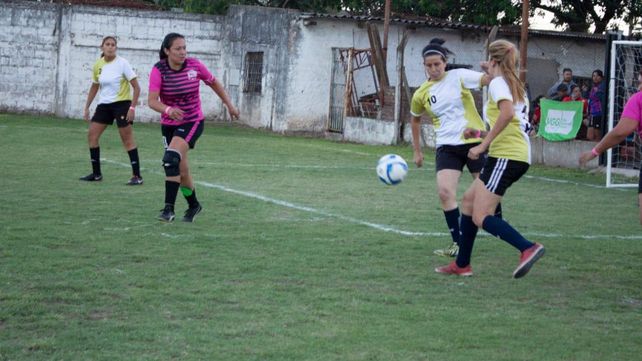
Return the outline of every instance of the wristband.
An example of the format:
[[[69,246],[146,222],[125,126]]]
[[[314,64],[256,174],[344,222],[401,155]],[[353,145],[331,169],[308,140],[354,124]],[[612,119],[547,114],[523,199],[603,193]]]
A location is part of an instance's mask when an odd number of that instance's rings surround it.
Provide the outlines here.
[[[591,154],[596,157],[599,156],[599,153],[597,152],[595,147],[591,149]]]
[[[480,138],[481,134],[481,130],[476,130],[475,137],[476,138]]]
[[[131,106],[130,105],[129,110],[135,111],[135,107]]]
[[[164,111],[164,114],[169,115],[169,111],[172,109],[171,106],[167,106]]]

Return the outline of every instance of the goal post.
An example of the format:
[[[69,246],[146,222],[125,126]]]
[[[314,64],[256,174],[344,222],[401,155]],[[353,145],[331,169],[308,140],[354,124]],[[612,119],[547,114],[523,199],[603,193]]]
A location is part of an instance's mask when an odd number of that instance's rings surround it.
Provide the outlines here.
[[[620,119],[625,103],[637,90],[639,72],[642,68],[642,41],[614,40],[611,45],[610,58],[610,73],[608,107],[608,131],[612,130]],[[608,150],[606,156],[606,187],[638,187],[638,177],[642,155],[642,143],[638,134],[634,132],[618,145]]]

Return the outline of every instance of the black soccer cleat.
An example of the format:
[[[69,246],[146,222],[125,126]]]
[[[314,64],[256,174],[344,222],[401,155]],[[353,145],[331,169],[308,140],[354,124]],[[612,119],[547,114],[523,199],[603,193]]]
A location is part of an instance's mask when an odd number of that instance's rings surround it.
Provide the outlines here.
[[[184,216],[182,220],[184,222],[193,222],[194,219],[196,215],[200,213],[202,209],[202,207],[199,203],[196,207],[191,207],[186,210],[184,214]]]
[[[102,175],[92,173],[88,175],[80,178],[78,180],[91,182],[98,181],[102,181]]]
[[[175,214],[172,206],[165,206],[165,208],[161,210],[160,215],[156,218],[160,221],[169,223],[173,221],[175,218]]]
[[[132,186],[137,185],[142,185],[143,183],[143,179],[142,177],[134,176],[125,184],[128,185]]]

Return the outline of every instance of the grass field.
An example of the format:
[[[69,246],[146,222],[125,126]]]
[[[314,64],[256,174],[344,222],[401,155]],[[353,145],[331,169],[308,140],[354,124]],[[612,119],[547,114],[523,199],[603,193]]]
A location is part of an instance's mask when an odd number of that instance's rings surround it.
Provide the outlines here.
[[[545,244],[548,253],[523,280],[510,277],[519,254],[504,242],[485,235],[479,236],[473,255],[474,278],[456,278],[435,274],[432,269],[449,261],[431,254],[450,242],[435,191],[433,153],[426,151],[427,167],[412,170],[402,185],[391,187],[378,182],[374,169],[378,157],[386,153],[397,153],[411,161],[411,148],[346,144],[317,139],[289,137],[239,127],[208,124],[190,159],[199,197],[205,209],[193,224],[162,224],[154,219],[163,205],[164,180],[159,126],[141,124],[134,127],[142,160],[144,186],[126,187],[131,170],[114,126],[109,128],[100,140],[104,181],[84,184],[77,178],[90,173],[85,125],[83,121],[0,114],[0,196],[0,360],[507,360],[638,360],[642,351],[642,229],[639,224],[636,189],[605,189],[603,177],[577,171],[533,166],[526,177],[511,188],[503,204],[505,218],[528,238]],[[179,194],[176,211],[181,215],[187,205]],[[460,192],[471,182],[465,176]]]

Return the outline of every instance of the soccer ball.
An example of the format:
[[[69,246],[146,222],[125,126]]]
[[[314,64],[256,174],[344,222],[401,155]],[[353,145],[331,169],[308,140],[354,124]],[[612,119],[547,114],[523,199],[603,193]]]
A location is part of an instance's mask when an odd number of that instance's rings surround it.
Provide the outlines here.
[[[401,182],[407,174],[408,170],[408,166],[405,160],[397,154],[387,154],[379,159],[376,169],[379,179],[384,183],[388,185],[395,185]]]

